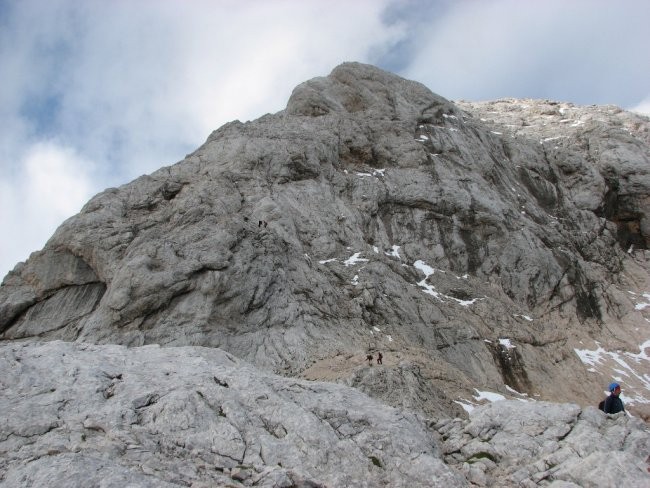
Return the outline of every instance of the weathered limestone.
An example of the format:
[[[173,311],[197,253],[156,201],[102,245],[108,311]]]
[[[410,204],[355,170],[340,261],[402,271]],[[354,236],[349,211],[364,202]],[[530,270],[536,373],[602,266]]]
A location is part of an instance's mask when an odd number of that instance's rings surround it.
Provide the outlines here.
[[[394,405],[433,413],[465,414],[455,401],[480,388],[508,394],[506,387],[544,399],[596,404],[616,367],[590,372],[573,350],[599,346],[638,354],[637,346],[650,338],[647,310],[637,300],[650,290],[647,262],[649,174],[649,119],[608,107],[580,107],[543,101],[500,101],[489,104],[450,103],[422,85],[366,65],[346,62],[328,75],[297,86],[284,111],[245,124],[235,121],[216,130],[199,149],[179,163],[97,195],[77,215],[63,223],[43,249],[7,276],[0,288],[0,339],[57,339],[136,346],[147,344],[216,346],[257,365],[286,375],[317,377],[314,365],[328,366],[347,356],[336,377]],[[403,366],[372,373],[353,360],[380,349],[388,360],[404,357]],[[650,401],[641,372],[649,364],[646,358],[624,386]],[[506,338],[515,348],[502,346]]]
[[[284,378],[261,372],[221,350],[196,347],[162,348],[155,346],[136,348],[112,345],[101,346],[53,341],[48,343],[16,342],[0,346],[0,411],[4,412],[0,426],[0,486],[68,487],[77,486],[135,487],[218,486],[312,487],[329,486],[369,487],[468,486],[465,478],[442,462],[434,436],[416,415],[382,405],[354,389],[339,385]]]
[[[644,486],[650,483],[650,430],[644,422],[623,413],[609,416],[593,407],[582,409],[578,405],[540,402],[500,401],[473,411],[468,421],[445,419],[434,426],[443,439],[442,448],[446,461],[464,472],[471,483],[480,486],[549,486],[558,487],[595,486]]]
[[[437,418],[428,422],[416,414],[386,406],[347,386],[280,377],[257,369],[219,349],[196,347],[163,348],[156,346],[130,348],[114,345],[22,341],[0,345],[0,411],[0,486],[66,487],[79,486],[177,487],[182,486],[342,487],[583,486],[646,486],[650,481],[650,428],[640,420],[620,414],[608,416],[594,408],[544,402],[502,401],[473,410],[469,420]]]

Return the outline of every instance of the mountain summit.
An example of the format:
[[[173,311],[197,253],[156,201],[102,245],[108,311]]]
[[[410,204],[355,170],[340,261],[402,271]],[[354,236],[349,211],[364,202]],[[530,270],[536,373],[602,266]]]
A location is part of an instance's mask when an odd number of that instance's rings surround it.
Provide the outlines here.
[[[386,403],[432,415],[446,414],[462,416],[490,392],[508,397],[597,404],[613,374],[622,380],[629,407],[643,413],[650,401],[647,348],[650,344],[650,280],[647,249],[650,239],[650,121],[615,107],[580,107],[567,103],[533,100],[452,103],[419,84],[367,65],[345,62],[326,77],[312,79],[295,88],[284,111],[244,123],[233,121],[213,132],[202,146],[179,163],[97,195],[75,216],[63,223],[43,248],[7,275],[0,288],[1,340],[58,340],[100,344],[218,347],[257,366],[287,376],[349,384]],[[370,365],[365,357],[383,352],[383,365]]]

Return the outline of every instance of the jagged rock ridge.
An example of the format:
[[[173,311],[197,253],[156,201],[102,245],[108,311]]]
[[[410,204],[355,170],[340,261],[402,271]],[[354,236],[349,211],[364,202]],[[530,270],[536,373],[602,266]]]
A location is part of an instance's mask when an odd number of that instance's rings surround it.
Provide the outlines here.
[[[8,275],[0,289],[0,329],[4,340],[35,338],[115,344],[218,347],[253,363],[285,374],[345,381],[389,403],[426,412],[464,414],[456,400],[470,396],[477,387],[506,392],[506,387],[529,396],[594,404],[610,377],[588,372],[573,349],[598,343],[631,351],[648,338],[648,324],[634,297],[650,292],[647,267],[649,175],[648,119],[625,112],[542,102],[501,101],[492,106],[451,103],[420,84],[365,65],[346,62],[328,75],[297,86],[284,111],[247,123],[231,122],[211,134],[206,143],[179,163],[97,195],[76,216],[66,221],[42,249]],[[385,368],[364,367],[365,353],[381,349],[385,354]],[[636,375],[628,385],[643,387],[643,375]],[[577,111],[576,122],[561,111]]]

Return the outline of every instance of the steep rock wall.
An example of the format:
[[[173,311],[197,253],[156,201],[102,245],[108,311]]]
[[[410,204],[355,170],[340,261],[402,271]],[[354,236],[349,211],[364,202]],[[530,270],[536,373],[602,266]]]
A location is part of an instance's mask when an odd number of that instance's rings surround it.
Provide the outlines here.
[[[413,391],[411,406],[427,412],[442,410],[462,414],[454,400],[480,386],[502,391],[507,386],[546,398],[592,402],[609,378],[589,373],[573,350],[582,341],[598,341],[629,350],[649,337],[643,311],[626,292],[650,291],[644,251],[648,237],[648,119],[624,112],[595,107],[573,108],[545,102],[498,101],[494,106],[449,102],[419,84],[366,65],[346,62],[328,76],[303,83],[294,90],[285,111],[245,123],[231,122],[211,134],[206,143],[179,163],[97,195],[77,215],[63,223],[43,249],[8,275],[0,289],[0,338],[8,340],[32,337],[137,346],[148,344],[217,346],[256,364],[288,375],[324,374],[341,357],[350,358],[335,377],[382,395],[355,362],[369,351],[383,350],[388,357],[405,357],[403,367],[390,371],[395,383]],[[507,351],[495,347],[504,337],[516,345],[517,368],[508,368]],[[553,387],[562,380],[562,392]]]

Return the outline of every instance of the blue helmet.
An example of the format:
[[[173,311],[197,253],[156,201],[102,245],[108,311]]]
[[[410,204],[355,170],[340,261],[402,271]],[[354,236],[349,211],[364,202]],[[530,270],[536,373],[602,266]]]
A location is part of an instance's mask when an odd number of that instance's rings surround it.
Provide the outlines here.
[[[610,392],[613,392],[616,388],[620,388],[620,385],[618,383],[614,382],[612,384],[611,382],[608,388]]]

